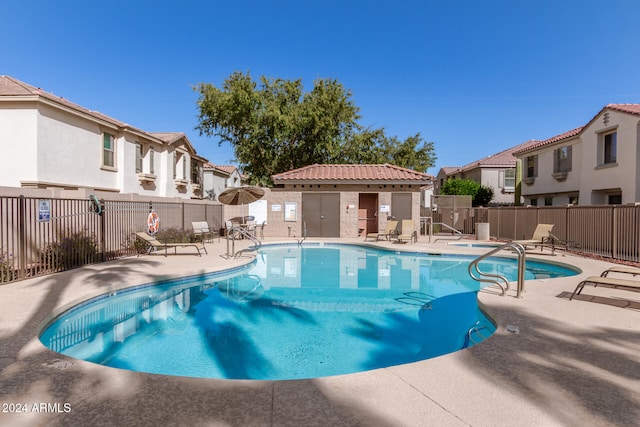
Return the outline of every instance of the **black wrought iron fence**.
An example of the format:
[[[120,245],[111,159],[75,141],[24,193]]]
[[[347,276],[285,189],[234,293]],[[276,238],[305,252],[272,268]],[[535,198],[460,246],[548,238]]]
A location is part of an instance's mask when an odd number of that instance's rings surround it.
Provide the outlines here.
[[[219,228],[223,223],[223,205],[207,202],[165,202],[71,199],[41,198],[20,196],[12,197],[0,196],[0,284],[61,271],[93,263],[107,261],[124,256],[135,254],[134,233],[146,229],[149,212],[153,210],[157,213],[163,228],[191,229],[191,221],[207,221],[212,227]]]

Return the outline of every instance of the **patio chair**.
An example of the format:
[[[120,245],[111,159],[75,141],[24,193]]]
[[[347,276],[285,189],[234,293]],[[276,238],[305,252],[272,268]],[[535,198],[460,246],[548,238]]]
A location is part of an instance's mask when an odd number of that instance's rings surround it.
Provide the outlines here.
[[[396,235],[396,229],[399,221],[392,220],[387,221],[385,230],[382,232],[372,233],[368,233],[365,238],[365,241],[370,238],[377,241],[381,239],[381,238],[385,238],[386,240],[390,240],[391,236]]]
[[[525,247],[525,250],[527,245],[540,246],[542,250],[546,244],[551,243],[551,232],[555,224],[538,224],[535,229],[532,238],[527,240],[515,240],[511,242],[518,243]]]
[[[202,238],[203,242],[207,241],[212,242],[216,236],[220,241],[220,235],[219,231],[214,229],[210,228],[207,221],[195,221],[191,223],[195,235]]]
[[[398,242],[401,242],[408,239],[411,243],[417,242],[417,232],[415,229],[415,225],[413,220],[409,219],[407,220],[402,220],[401,230],[399,235],[397,237]]]
[[[572,300],[574,296],[580,294],[585,285],[589,284],[594,285],[594,287],[600,286],[635,291],[640,291],[640,281],[625,279],[614,278],[606,276],[607,271],[604,271],[601,276],[591,276],[581,281],[577,286],[569,299]]]
[[[173,248],[176,255],[177,253],[177,247],[196,247],[198,256],[201,256],[201,250],[208,254],[203,242],[199,242],[189,243],[165,243],[158,240],[154,237],[150,235],[145,232],[135,232],[136,237],[144,241],[148,246],[147,253],[156,252],[163,250],[165,251],[164,255],[167,256],[169,248]]]

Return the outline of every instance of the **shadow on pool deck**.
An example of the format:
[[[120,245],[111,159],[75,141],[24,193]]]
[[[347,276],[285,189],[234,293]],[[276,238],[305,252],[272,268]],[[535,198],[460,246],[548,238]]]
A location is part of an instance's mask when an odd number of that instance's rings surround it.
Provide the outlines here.
[[[0,425],[24,426],[115,425],[222,425],[245,426],[285,425],[394,426],[400,425],[477,426],[539,425],[544,426],[627,426],[640,425],[640,311],[640,293],[596,288],[570,302],[566,297],[579,281],[579,277],[528,282],[524,299],[497,296],[487,291],[478,295],[487,312],[498,322],[498,330],[491,338],[469,349],[424,361],[350,375],[298,381],[231,381],[150,375],[105,367],[64,357],[45,348],[36,336],[51,313],[75,301],[116,289],[126,284],[141,284],[182,274],[192,274],[230,265],[219,258],[214,244],[206,257],[130,258],[7,285],[0,286],[0,402],[4,405],[26,405],[27,413],[0,412]],[[584,276],[603,270],[609,264],[569,256],[561,260],[582,267]],[[599,302],[604,300],[627,301],[625,308]],[[519,334],[506,332],[505,325],[518,325]]]

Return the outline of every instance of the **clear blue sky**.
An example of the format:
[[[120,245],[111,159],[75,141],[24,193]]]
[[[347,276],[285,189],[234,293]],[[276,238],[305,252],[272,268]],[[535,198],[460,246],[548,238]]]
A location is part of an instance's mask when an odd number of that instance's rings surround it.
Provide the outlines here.
[[[0,9],[0,72],[150,132],[184,131],[199,154],[218,164],[231,164],[234,155],[230,147],[199,135],[194,129],[197,124],[197,95],[191,87],[203,81],[219,86],[234,71],[250,72],[256,81],[260,76],[302,80],[308,91],[316,78],[335,78],[351,91],[365,126],[380,127],[402,139],[419,132],[426,140],[435,142],[437,164],[427,172],[435,175],[441,166],[460,166],[531,139],[543,140],[586,123],[607,103],[640,103],[640,0],[425,0],[221,1],[169,0],[40,1],[4,1]]]

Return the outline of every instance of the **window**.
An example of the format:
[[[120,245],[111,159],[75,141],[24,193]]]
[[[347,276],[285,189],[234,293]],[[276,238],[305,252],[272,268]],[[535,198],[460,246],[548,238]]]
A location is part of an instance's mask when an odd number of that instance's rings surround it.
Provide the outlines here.
[[[616,163],[617,159],[617,131],[609,134],[604,135],[604,164]]]
[[[143,148],[142,144],[138,143],[136,143],[136,150],[135,169],[136,173],[141,173],[143,170]]]
[[[197,184],[201,183],[200,182],[200,170],[195,162],[192,163],[191,172],[191,179],[192,183]]]
[[[552,206],[553,204],[553,197],[545,197],[544,202],[545,206]]]
[[[505,191],[511,191],[511,192],[515,190],[516,173],[515,169],[508,169],[504,171],[503,186]]]
[[[559,148],[554,151],[554,173],[560,173],[567,172],[571,170],[572,162],[572,146],[565,146]]]
[[[115,157],[114,136],[105,132],[103,135],[103,166],[112,168],[116,166],[114,161]]]
[[[182,176],[181,178],[186,180],[188,175],[187,174],[187,156],[183,154],[181,157],[182,157]]]
[[[622,198],[621,194],[612,194],[608,196],[608,204],[611,205],[617,205],[622,204]]]
[[[525,169],[526,177],[528,178],[532,178],[537,176],[537,155],[533,156],[530,156],[526,157],[525,162]]]
[[[528,203],[532,206],[536,206],[538,205],[538,201],[537,198],[532,198],[531,200],[530,198],[530,203]]]
[[[570,196],[569,199],[569,204],[574,205],[578,205],[579,197],[577,196]]]
[[[175,152],[173,152],[173,168],[172,166],[173,172],[173,179],[176,179],[177,175],[177,153]]]
[[[154,162],[155,152],[153,148],[151,147],[150,147],[148,152],[149,160],[149,172],[150,174],[154,174],[155,173],[154,168]]]

